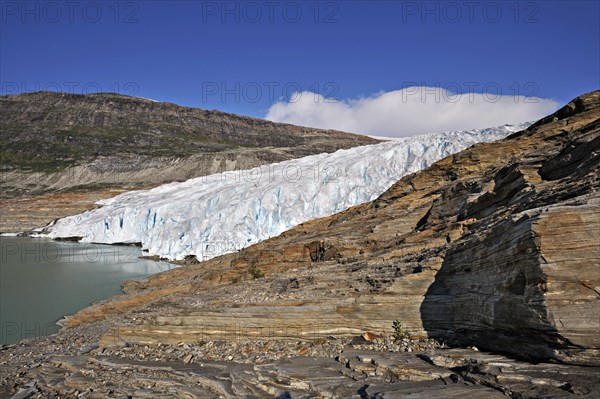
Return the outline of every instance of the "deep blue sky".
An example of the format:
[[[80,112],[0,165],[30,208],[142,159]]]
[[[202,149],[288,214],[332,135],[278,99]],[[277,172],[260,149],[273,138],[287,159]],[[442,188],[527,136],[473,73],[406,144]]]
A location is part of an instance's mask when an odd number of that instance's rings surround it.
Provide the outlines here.
[[[65,2],[21,1],[2,1],[0,70],[3,94],[42,88],[76,92],[101,90],[114,91],[170,102],[262,117],[273,101],[297,89],[316,91],[340,99],[355,98],[414,84],[446,87],[480,91],[486,86],[500,87],[504,94],[512,94],[518,88],[520,92],[563,102],[600,86],[599,1],[522,1],[472,2],[368,1],[279,1],[233,2],[226,3],[232,13],[222,15],[223,2],[179,1],[120,1],[117,8],[114,0],[93,2],[73,1],[74,6],[66,6]],[[253,22],[258,8],[263,15]],[[230,94],[221,93],[223,88],[230,90]],[[303,14],[296,18],[298,8]]]

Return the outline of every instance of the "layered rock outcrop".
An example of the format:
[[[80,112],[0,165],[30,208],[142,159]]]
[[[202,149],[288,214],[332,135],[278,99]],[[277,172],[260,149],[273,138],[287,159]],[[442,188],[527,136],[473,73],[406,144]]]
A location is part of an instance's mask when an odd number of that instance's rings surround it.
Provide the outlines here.
[[[6,382],[16,375],[19,382],[10,393],[77,392],[90,385],[101,398],[114,394],[139,396],[230,397],[249,395],[260,397],[493,397],[536,398],[597,397],[600,390],[600,261],[599,250],[600,208],[600,91],[579,97],[554,114],[502,141],[477,145],[442,160],[426,170],[403,178],[377,199],[333,216],[308,222],[278,236],[235,253],[202,262],[190,258],[183,267],[152,276],[146,282],[125,282],[126,294],[91,306],[64,321],[65,328],[59,335],[5,349],[15,356],[1,368]],[[452,350],[430,342],[431,337],[451,346],[474,346],[478,348]],[[26,369],[23,375],[9,371],[16,363]],[[44,366],[31,364],[31,357],[45,359]],[[528,364],[515,359],[554,363]],[[509,357],[484,353],[480,350],[500,352]]]
[[[353,335],[363,331],[391,331],[393,320],[401,320],[404,329],[414,337],[432,337],[538,360],[549,359],[584,365],[598,364],[600,300],[600,266],[598,254],[599,194],[600,92],[594,92],[576,99],[566,107],[528,129],[499,142],[477,145],[439,162],[427,170],[402,179],[378,199],[333,216],[304,224],[275,238],[230,255],[153,276],[144,284],[128,284],[130,294],[80,312],[67,322],[72,325],[124,311],[144,312],[141,320],[119,324],[118,334],[107,334],[102,343],[196,341],[200,335],[213,339],[253,338],[267,333],[275,339],[305,339],[309,336]],[[136,298],[167,286],[177,287],[179,292],[139,307]],[[295,281],[294,288],[286,288],[285,281]]]

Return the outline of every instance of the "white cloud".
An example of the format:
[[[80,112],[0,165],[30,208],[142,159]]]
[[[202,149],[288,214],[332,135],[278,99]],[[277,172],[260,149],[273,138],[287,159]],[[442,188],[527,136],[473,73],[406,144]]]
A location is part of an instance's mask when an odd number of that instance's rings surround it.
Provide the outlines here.
[[[442,88],[424,87],[409,87],[405,89],[379,93],[368,97],[342,101],[327,99],[317,93],[305,92],[297,93],[288,101],[280,101],[270,107],[266,116],[268,120],[318,128],[334,129],[364,134],[392,137],[403,137],[422,133],[455,130],[477,129],[502,125],[508,123],[518,123],[537,120],[558,109],[559,104],[552,100],[533,97],[472,93],[454,94]]]

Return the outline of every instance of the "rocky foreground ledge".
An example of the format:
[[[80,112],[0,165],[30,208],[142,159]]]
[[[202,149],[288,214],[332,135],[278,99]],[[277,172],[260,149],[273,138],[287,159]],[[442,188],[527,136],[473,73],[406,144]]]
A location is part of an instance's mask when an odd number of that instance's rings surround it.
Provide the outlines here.
[[[19,398],[297,398],[426,398],[438,399],[459,398],[595,398],[600,384],[600,369],[544,363],[532,364],[493,354],[481,352],[474,348],[450,349],[432,341],[416,341],[389,336],[344,338],[329,337],[311,341],[201,341],[194,344],[132,344],[117,348],[100,348],[88,327],[65,330],[57,336],[22,342],[2,349],[0,364],[2,390],[0,396]],[[102,330],[108,326],[95,323],[94,327]]]
[[[554,114],[501,141],[477,145],[434,164],[431,168],[402,179],[376,200],[323,219],[309,222],[240,252],[202,262],[190,259],[184,267],[152,276],[146,281],[124,283],[126,294],[98,303],[70,317],[59,335],[27,341],[0,350],[0,392],[9,397],[181,397],[232,397],[447,398],[458,397],[567,398],[600,396],[600,200],[600,91],[579,97]]]

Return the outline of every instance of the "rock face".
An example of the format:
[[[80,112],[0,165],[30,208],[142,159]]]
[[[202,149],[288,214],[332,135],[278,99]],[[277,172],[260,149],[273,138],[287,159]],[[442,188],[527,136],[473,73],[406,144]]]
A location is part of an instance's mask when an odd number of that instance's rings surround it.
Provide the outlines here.
[[[177,293],[144,307],[144,321],[120,325],[117,336],[108,334],[103,343],[195,341],[198,337],[229,339],[241,335],[249,339],[266,333],[276,339],[353,335],[365,331],[389,331],[396,318],[413,337],[432,337],[537,360],[552,359],[572,364],[599,365],[600,268],[598,252],[599,220],[598,167],[600,135],[600,93],[594,92],[576,99],[566,107],[528,129],[499,142],[479,144],[435,164],[431,168],[402,179],[378,199],[328,218],[309,222],[272,239],[233,254],[150,277],[148,283],[132,285],[130,294],[80,312],[68,321],[71,325],[104,317],[105,313],[129,311],[141,304],[136,298],[167,286],[180,287]],[[296,279],[299,288],[281,290],[281,279]]]
[[[44,224],[69,213],[61,212],[45,195],[77,192],[105,198],[108,189],[132,189],[153,187],[165,183],[226,171],[247,169],[261,165],[378,142],[368,137],[342,132],[301,127],[219,112],[186,107],[109,93],[82,95],[48,92],[38,92],[25,94],[0,96],[0,166],[2,173],[0,192],[2,215],[0,222],[0,231],[21,231],[40,226],[38,220],[44,220]],[[33,199],[40,207],[58,210],[37,211],[33,207],[26,216],[19,211],[15,198]],[[78,209],[93,209],[93,202],[83,199],[71,205]]]
[[[151,276],[148,281],[124,283],[125,294],[89,307],[64,321],[65,329],[57,335],[23,343],[0,351],[0,381],[17,381],[5,390],[11,394],[76,396],[91,385],[97,397],[123,396],[226,397],[246,396],[292,398],[303,397],[487,397],[540,398],[597,397],[600,390],[600,275],[599,238],[600,91],[579,97],[554,114],[502,141],[479,144],[442,160],[426,170],[404,177],[376,200],[326,218],[308,222],[282,234],[241,251]],[[475,346],[479,349],[450,349],[431,342],[432,337],[450,346]]]
[[[515,354],[537,358],[549,358],[583,364],[597,364],[598,358],[599,305],[597,292],[599,260],[593,237],[600,235],[598,220],[598,199],[587,198],[521,215],[518,220],[509,220],[494,227],[483,237],[476,237],[463,243],[447,253],[433,284],[429,287],[421,308],[424,329],[431,335],[500,351],[510,350],[511,345]]]
[[[497,355],[488,354],[468,349],[441,349],[416,352],[378,352],[348,347],[336,358],[305,355],[269,360],[258,363],[198,359],[194,357],[195,346],[186,345],[177,350],[173,347],[161,348],[180,354],[181,358],[161,359],[145,359],[144,355],[151,356],[155,349],[147,349],[137,354],[140,358],[133,360],[131,351],[110,354],[53,355],[26,373],[34,378],[18,389],[15,397],[37,398],[72,397],[102,398],[119,397],[150,398],[285,398],[406,398],[439,399],[471,397],[488,399],[515,398],[593,398],[600,380],[598,369],[547,364],[532,365]],[[27,348],[8,348],[13,355]],[[18,385],[24,379],[20,375],[14,382]]]
[[[336,150],[379,141],[364,136],[336,131],[308,128],[219,112],[192,108],[110,93],[102,93],[83,95],[49,92],[36,92],[23,94],[0,96],[0,120],[2,124],[2,163],[5,168],[39,171],[58,170],[64,167],[115,156],[123,160],[119,165],[111,165],[105,162],[95,167],[110,169],[118,166],[135,168],[135,161],[159,160],[163,157],[172,159],[183,158],[196,154],[213,154],[233,149],[254,148],[255,152],[268,158],[266,148],[282,150],[271,152],[271,159],[283,159]]]

